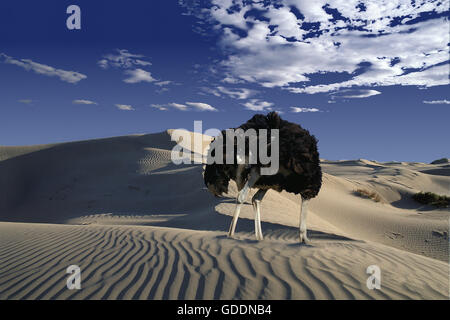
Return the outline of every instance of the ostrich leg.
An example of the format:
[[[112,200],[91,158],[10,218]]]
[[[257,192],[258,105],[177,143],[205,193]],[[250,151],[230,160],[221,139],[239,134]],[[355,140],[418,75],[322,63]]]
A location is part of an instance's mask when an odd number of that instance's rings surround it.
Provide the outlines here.
[[[309,243],[309,239],[307,237],[307,229],[306,222],[308,210],[308,204],[309,200],[305,200],[302,196],[301,212],[300,213],[300,224],[299,229],[300,233],[299,237],[300,243]]]
[[[236,206],[231,225],[229,230],[228,237],[233,237],[234,235],[235,229],[242,205],[247,197],[249,191],[255,183],[259,178],[259,174],[256,169],[252,169],[250,173],[249,177],[243,188],[239,192],[237,198]]]
[[[261,189],[257,191],[257,193],[253,196],[252,201],[253,207],[255,214],[255,235],[257,240],[263,240],[262,228],[261,228],[260,207],[260,203],[262,200],[267,191],[268,190],[263,190]]]

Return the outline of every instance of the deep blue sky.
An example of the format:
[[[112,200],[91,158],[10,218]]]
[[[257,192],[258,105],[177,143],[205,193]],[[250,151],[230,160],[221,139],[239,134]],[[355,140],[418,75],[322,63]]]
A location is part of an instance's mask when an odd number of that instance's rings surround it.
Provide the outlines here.
[[[221,81],[230,72],[237,78],[242,70],[224,68],[223,63],[231,54],[246,55],[245,48],[240,52],[234,47],[224,44],[222,31],[227,27],[244,39],[253,25],[247,24],[248,30],[241,30],[192,14],[175,0],[125,1],[2,0],[0,4],[0,56],[0,101],[0,145],[29,145],[140,133],[158,132],[170,128],[184,128],[193,130],[193,120],[203,120],[203,129],[236,127],[257,112],[246,108],[244,103],[273,102],[272,108],[283,112],[282,117],[300,124],[311,131],[319,140],[319,150],[322,158],[333,159],[367,158],[382,161],[429,161],[449,156],[448,142],[450,138],[450,97],[448,85],[419,86],[415,85],[358,85],[325,92],[311,93],[293,93],[282,86],[267,87],[260,79],[230,83]],[[60,70],[75,71],[88,77],[73,83],[5,62],[6,57],[18,61],[25,59]],[[101,68],[98,63],[105,55],[118,53],[117,48],[140,56],[152,65],[141,66]],[[329,72],[311,75],[309,85],[334,83],[349,80],[360,72],[366,72],[364,68],[353,74]],[[79,5],[82,12],[82,30],[69,31],[66,27],[66,8],[73,3]],[[138,68],[150,72],[155,81],[149,82],[125,83],[126,73]],[[218,96],[214,94],[219,86],[230,90],[247,89],[256,91],[241,100],[223,93]],[[208,104],[219,111],[202,111],[188,104],[188,111],[182,111],[167,104],[174,103],[186,105],[187,102]],[[448,8],[446,14],[433,12],[425,17],[421,15],[419,21],[436,21],[448,16]],[[379,93],[361,99],[354,96],[374,89]],[[319,112],[292,112],[291,107],[315,109]],[[268,65],[255,63],[251,72],[268,69]],[[73,100],[90,100],[97,104],[74,104]],[[134,110],[119,110],[117,104],[131,106]],[[306,87],[304,82],[288,84],[293,87]],[[172,81],[167,85],[154,85],[162,81]],[[201,12],[202,5],[193,7],[195,12]],[[153,103],[167,110],[150,107]],[[295,10],[300,20],[305,18]],[[423,101],[435,101],[432,105]],[[205,2],[204,8],[211,7]]]

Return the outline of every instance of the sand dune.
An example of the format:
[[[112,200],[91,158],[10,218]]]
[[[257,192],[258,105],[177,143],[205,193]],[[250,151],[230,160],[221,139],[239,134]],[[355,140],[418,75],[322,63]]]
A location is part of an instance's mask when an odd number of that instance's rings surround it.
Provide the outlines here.
[[[170,131],[156,134],[139,135],[30,147],[0,147],[0,274],[0,299],[449,299],[449,210],[423,206],[411,200],[411,195],[421,190],[450,195],[450,166],[446,163],[434,164],[390,162],[382,163],[367,160],[331,161],[323,160],[324,184],[319,196],[311,202],[311,212],[308,218],[310,246],[297,244],[300,200],[298,196],[270,191],[262,203],[262,213],[264,241],[254,241],[252,208],[249,204],[244,207],[238,224],[236,240],[225,237],[233,210],[236,188],[233,184],[226,198],[216,199],[203,186],[201,164],[173,165],[170,156],[175,142],[170,141]],[[82,269],[82,290],[66,289],[66,268],[74,263]],[[379,265],[382,275],[381,290],[368,290],[366,268],[371,265]],[[380,194],[381,202],[360,197],[353,191],[363,188]],[[211,138],[205,137],[202,153]]]

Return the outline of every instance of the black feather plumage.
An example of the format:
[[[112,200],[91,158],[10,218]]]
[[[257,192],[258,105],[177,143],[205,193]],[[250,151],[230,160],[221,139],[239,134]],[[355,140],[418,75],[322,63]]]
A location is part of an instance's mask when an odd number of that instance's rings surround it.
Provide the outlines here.
[[[261,175],[253,187],[260,189],[273,189],[279,192],[283,190],[297,194],[301,194],[303,199],[310,199],[315,197],[319,192],[322,182],[322,174],[317,146],[317,139],[306,130],[299,125],[283,120],[276,112],[272,112],[266,115],[257,114],[244,124],[239,127],[244,130],[254,129],[258,132],[259,129],[268,129],[267,139],[270,143],[270,129],[279,129],[279,169],[277,173],[273,175]],[[235,159],[234,164],[220,164],[214,163],[206,165],[204,176],[204,180],[206,185],[211,192],[217,196],[227,192],[230,178],[238,183],[239,189],[246,181],[251,168],[264,166],[260,163],[248,165],[243,171],[239,172],[235,153]],[[225,159],[226,151],[224,146],[223,154]],[[248,143],[246,143],[247,148],[246,154],[248,157]],[[225,131],[222,131],[222,136],[225,137]],[[214,156],[214,148],[210,154]],[[238,173],[240,177],[236,176]]]

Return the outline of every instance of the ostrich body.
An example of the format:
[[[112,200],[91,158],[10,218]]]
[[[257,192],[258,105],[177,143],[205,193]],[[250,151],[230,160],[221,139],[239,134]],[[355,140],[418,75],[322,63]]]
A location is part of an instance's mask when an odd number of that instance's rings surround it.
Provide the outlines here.
[[[266,115],[258,114],[254,116],[247,122],[239,127],[245,131],[249,129],[255,129],[257,133],[259,129],[268,129],[268,141],[270,145],[271,129],[279,129],[279,169],[274,175],[261,175],[261,168],[268,165],[262,165],[258,160],[256,164],[249,164],[246,160],[244,164],[238,164],[235,151],[235,160],[233,164],[225,163],[221,164],[215,163],[207,164],[204,173],[204,180],[208,190],[216,196],[220,196],[228,191],[229,180],[235,180],[239,191],[237,198],[236,207],[229,231],[228,236],[233,237],[241,208],[251,188],[259,189],[252,198],[252,203],[255,214],[255,234],[258,241],[263,239],[260,216],[260,204],[266,192],[270,189],[280,192],[284,190],[291,193],[300,194],[302,199],[300,215],[299,238],[301,242],[308,243],[306,221],[309,200],[315,197],[319,192],[322,182],[322,175],[316,138],[307,131],[297,124],[282,120],[276,112],[272,112]],[[244,153],[248,161],[249,152],[247,147]],[[225,136],[225,131],[222,131],[222,136]],[[214,150],[209,150],[213,156]],[[225,159],[225,145],[223,154]],[[262,139],[258,134],[257,139]]]

